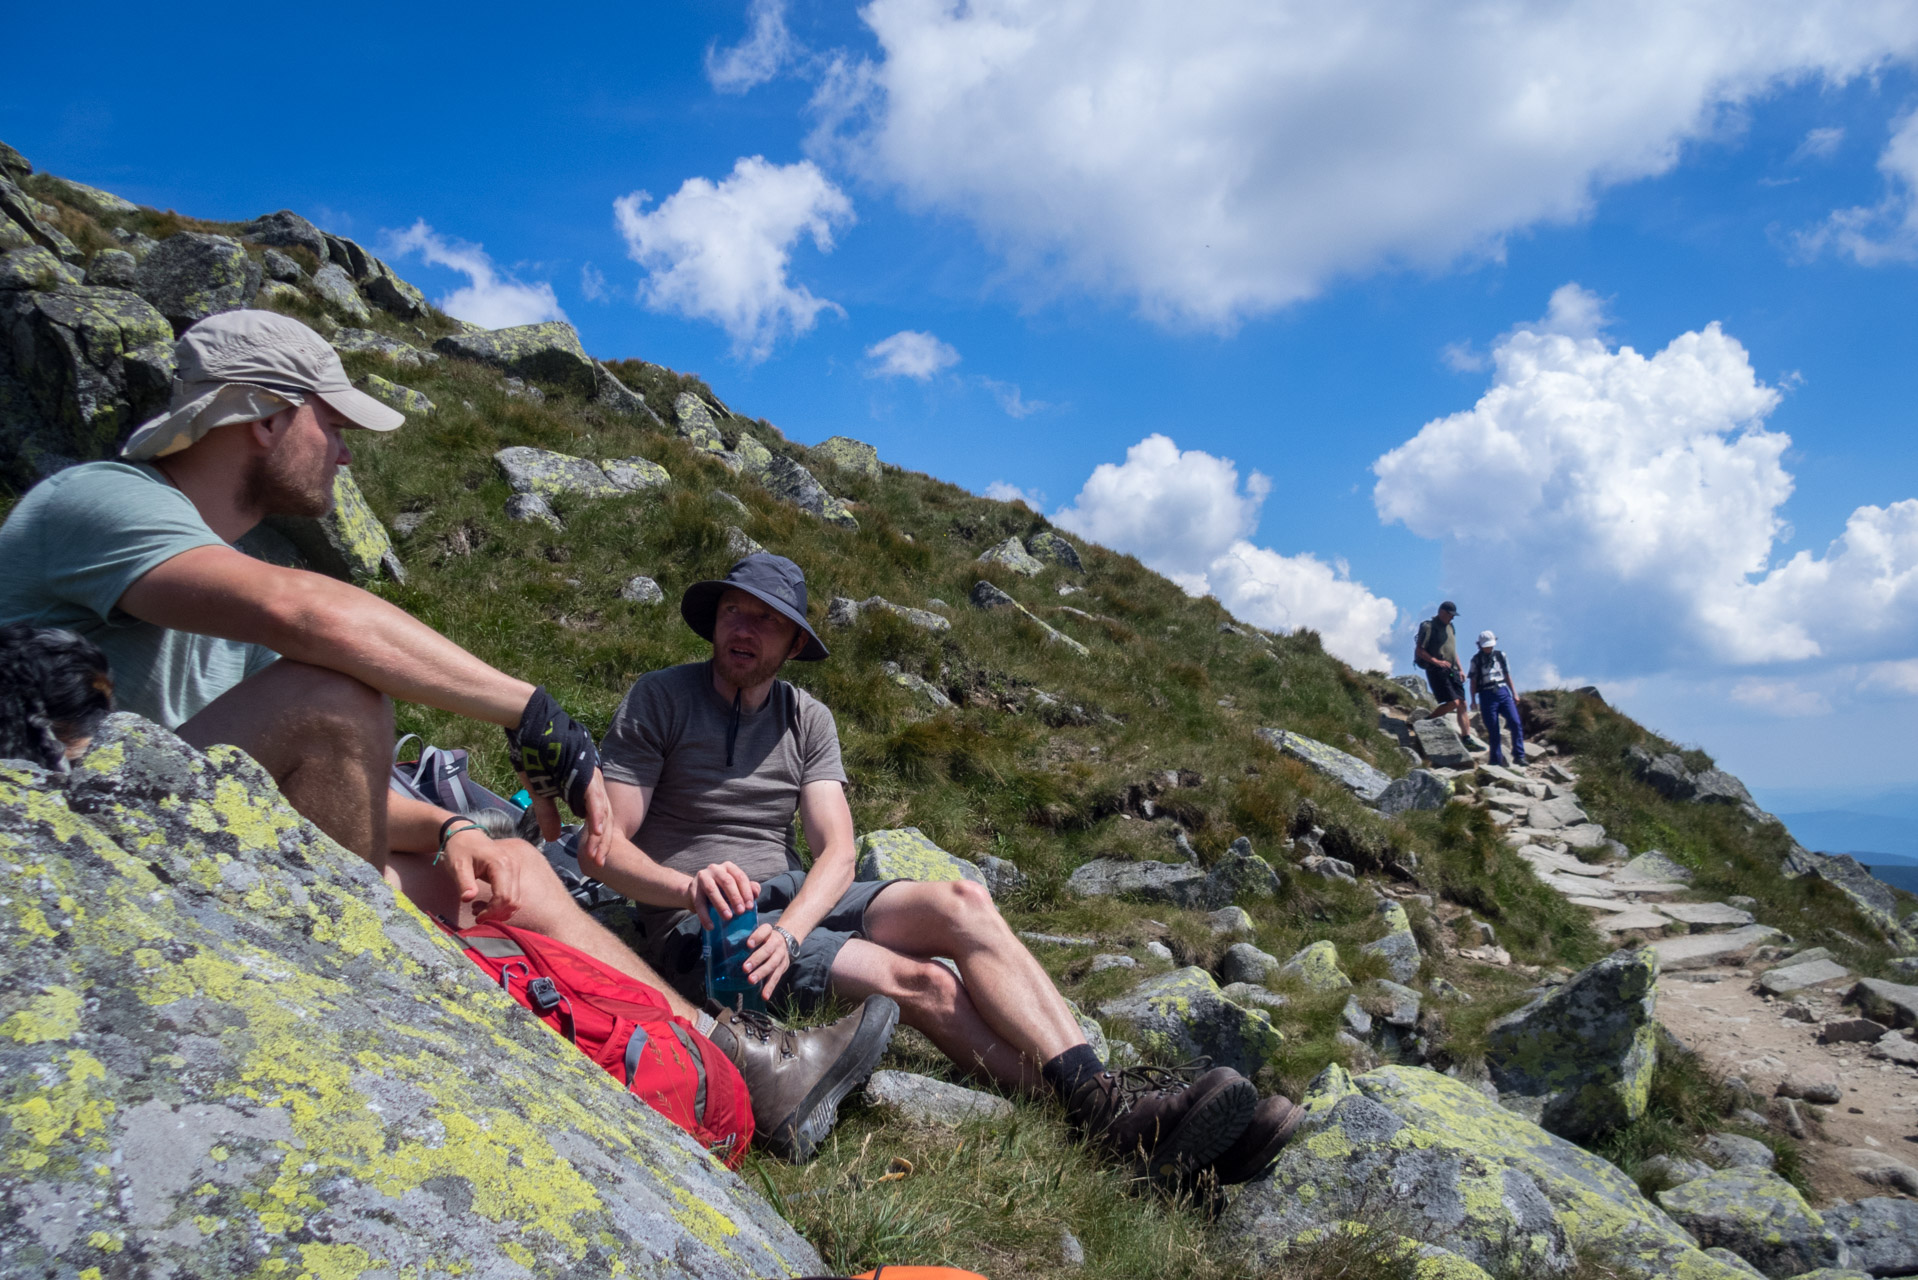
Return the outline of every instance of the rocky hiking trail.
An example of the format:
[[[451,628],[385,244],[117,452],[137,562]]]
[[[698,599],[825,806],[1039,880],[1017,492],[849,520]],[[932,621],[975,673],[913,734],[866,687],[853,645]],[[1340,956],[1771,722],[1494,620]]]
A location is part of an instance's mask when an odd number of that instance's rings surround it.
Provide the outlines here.
[[[1913,1040],[1918,989],[1888,983],[1864,984],[1822,948],[1795,948],[1781,931],[1754,923],[1751,898],[1711,901],[1691,890],[1692,872],[1656,850],[1634,856],[1589,819],[1576,801],[1577,774],[1549,756],[1519,768],[1491,765],[1474,753],[1473,768],[1433,771],[1451,784],[1477,788],[1471,801],[1491,811],[1509,843],[1546,885],[1592,913],[1594,926],[1622,945],[1644,942],[1660,957],[1657,1019],[1682,1044],[1751,1098],[1743,1116],[1751,1128],[1781,1132],[1799,1141],[1815,1201],[1827,1203],[1883,1194],[1888,1187],[1918,1197],[1918,1040]],[[1459,958],[1501,966],[1512,962],[1488,936],[1484,943],[1458,950]]]

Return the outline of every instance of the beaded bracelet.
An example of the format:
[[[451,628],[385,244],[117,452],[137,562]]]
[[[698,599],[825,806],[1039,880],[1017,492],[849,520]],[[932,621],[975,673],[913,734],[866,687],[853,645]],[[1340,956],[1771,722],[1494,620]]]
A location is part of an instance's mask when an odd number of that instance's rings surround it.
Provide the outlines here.
[[[485,828],[478,823],[462,815],[456,815],[442,823],[439,830],[438,851],[431,865],[437,866],[444,854],[448,843],[453,836],[468,830],[478,830],[485,834]],[[454,825],[462,822],[463,826]]]

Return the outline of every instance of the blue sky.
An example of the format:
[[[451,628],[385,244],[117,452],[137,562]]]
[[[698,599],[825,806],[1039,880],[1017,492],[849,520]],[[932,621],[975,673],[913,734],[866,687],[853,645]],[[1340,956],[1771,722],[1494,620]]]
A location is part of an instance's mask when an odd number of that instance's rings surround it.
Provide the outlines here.
[[[1498,628],[1523,680],[1592,680],[1645,721],[1792,799],[1918,784],[1904,741],[1918,709],[1918,124],[1918,4],[1460,5],[1424,16],[1371,4],[887,1],[862,8],[764,1],[529,10],[481,4],[443,13],[349,4],[314,13],[199,4],[165,21],[109,3],[73,56],[29,59],[0,84],[0,135],[41,167],[165,208],[229,219],[290,207],[389,256],[406,276],[493,324],[563,312],[593,351],[700,371],[727,400],[805,441],[853,434],[895,462],[975,488],[1014,485],[1066,525],[1136,553],[1264,626],[1316,625],[1345,657],[1407,669],[1410,627],[1444,595],[1460,600],[1462,629]],[[63,16],[43,6],[10,19],[20,48],[73,48]]]

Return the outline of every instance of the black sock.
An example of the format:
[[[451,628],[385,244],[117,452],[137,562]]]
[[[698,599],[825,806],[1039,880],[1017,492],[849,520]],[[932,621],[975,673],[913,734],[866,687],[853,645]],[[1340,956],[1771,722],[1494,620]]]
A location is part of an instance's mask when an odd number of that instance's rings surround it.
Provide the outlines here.
[[[1105,1065],[1089,1044],[1081,1044],[1045,1063],[1042,1068],[1042,1077],[1062,1102],[1070,1102],[1073,1093],[1084,1079],[1097,1075],[1105,1070]]]

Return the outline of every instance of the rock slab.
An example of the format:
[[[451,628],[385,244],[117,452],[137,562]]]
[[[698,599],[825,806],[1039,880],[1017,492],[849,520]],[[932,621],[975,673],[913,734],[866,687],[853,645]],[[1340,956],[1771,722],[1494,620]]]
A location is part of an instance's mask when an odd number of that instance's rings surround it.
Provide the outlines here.
[[[1726,1247],[1774,1280],[1781,1280],[1818,1268],[1844,1265],[1849,1255],[1836,1236],[1787,1181],[1766,1169],[1730,1168],[1658,1194],[1658,1204],[1705,1246]]]
[[[1552,1132],[1573,1139],[1588,1138],[1638,1118],[1646,1110],[1656,1053],[1656,983],[1659,960],[1650,948],[1618,950],[1522,1008],[1493,1022],[1487,1032],[1487,1065],[1502,1102]]]
[[[818,1274],[821,1258],[752,1188],[498,990],[439,929],[393,894],[376,873],[285,806],[269,776],[241,752],[220,746],[203,755],[137,716],[115,715],[65,783],[19,763],[0,767],[0,933],[11,971],[0,1001],[0,1092],[8,1119],[0,1129],[0,1238],[10,1274],[186,1275],[218,1280],[263,1274],[494,1274],[508,1256],[524,1274],[609,1274],[619,1267],[670,1277]]]
[[[926,882],[968,881],[984,888],[988,887],[987,877],[978,867],[943,850],[915,827],[867,832],[858,842],[855,878],[860,881],[907,880]]]
[[[1255,731],[1258,737],[1286,756],[1300,761],[1344,786],[1368,804],[1378,800],[1394,782],[1390,777],[1363,760],[1322,742],[1288,730],[1261,728]]]
[[[1129,1021],[1144,1035],[1162,1037],[1170,1050],[1186,1058],[1209,1057],[1215,1066],[1227,1066],[1251,1077],[1280,1046],[1282,1038],[1262,1010],[1246,1008],[1227,999],[1209,974],[1201,968],[1187,967],[1149,979],[1127,994],[1106,1002],[1097,1010],[1102,1017]]]
[[[917,1074],[893,1070],[880,1070],[873,1073],[865,1087],[866,1098],[873,1104],[920,1123],[954,1126],[973,1120],[994,1120],[1009,1117],[1013,1111],[1013,1105],[1004,1098]]]

